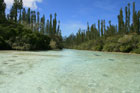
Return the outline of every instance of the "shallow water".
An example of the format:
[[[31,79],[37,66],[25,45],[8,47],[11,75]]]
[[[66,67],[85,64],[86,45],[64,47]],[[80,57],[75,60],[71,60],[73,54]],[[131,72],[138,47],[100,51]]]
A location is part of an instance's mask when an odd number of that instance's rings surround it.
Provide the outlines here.
[[[0,93],[140,93],[140,55],[131,54],[111,53],[95,52],[91,51],[69,50],[63,50],[61,51],[52,51],[30,52],[8,51],[0,51]]]

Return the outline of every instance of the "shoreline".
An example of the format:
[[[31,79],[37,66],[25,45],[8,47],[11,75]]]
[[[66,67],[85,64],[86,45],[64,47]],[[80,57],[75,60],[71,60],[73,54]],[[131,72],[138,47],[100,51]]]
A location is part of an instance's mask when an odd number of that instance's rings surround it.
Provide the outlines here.
[[[133,55],[131,54],[136,55],[140,55],[140,54],[134,53],[132,53],[128,52],[130,53],[120,52],[114,52],[102,51],[89,50],[79,49],[72,49],[74,50],[78,50],[87,51],[100,52],[105,53],[109,53],[122,54],[126,54]],[[72,48],[67,48],[70,49]]]
[[[0,50],[1,51],[17,51],[21,52],[19,51],[24,52],[38,52],[45,51],[49,51],[53,50],[54,51],[59,51],[64,49],[55,49],[43,50],[14,50],[10,49],[12,50]]]
[[[75,50],[88,51],[95,52],[108,53],[120,54],[124,54],[135,55],[140,55],[140,54],[135,53],[131,53],[117,52],[113,52],[103,51],[99,51],[89,50],[79,49],[65,48],[63,49],[59,49],[45,50],[30,50],[26,51],[22,50],[0,50],[0,52],[2,52],[6,51],[4,52],[8,51],[12,51],[25,52],[38,52],[47,51],[45,52],[50,51],[59,51],[67,49]]]

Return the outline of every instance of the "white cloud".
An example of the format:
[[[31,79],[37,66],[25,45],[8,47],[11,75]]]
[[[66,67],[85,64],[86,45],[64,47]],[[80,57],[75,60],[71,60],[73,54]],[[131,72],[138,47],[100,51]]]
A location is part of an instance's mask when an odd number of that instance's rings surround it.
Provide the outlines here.
[[[42,0],[23,0],[24,7],[30,7],[32,9],[36,9],[37,8],[37,4],[35,3],[40,2],[42,2]],[[13,4],[13,1],[15,0],[5,0],[5,1],[7,5],[8,10]]]

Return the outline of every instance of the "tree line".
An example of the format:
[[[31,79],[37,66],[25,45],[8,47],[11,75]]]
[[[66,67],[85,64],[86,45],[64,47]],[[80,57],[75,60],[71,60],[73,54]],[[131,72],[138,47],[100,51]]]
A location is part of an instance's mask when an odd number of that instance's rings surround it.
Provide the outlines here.
[[[10,30],[12,29],[16,30],[19,34],[12,37],[13,36],[9,36],[10,38],[10,39],[14,37],[16,38],[18,37],[23,38],[23,36],[20,36],[21,33],[26,33],[25,36],[26,35],[30,34],[27,31],[25,32],[25,30],[31,30],[32,34],[34,34],[38,36],[39,34],[44,36],[51,39],[49,40],[51,41],[47,40],[50,44],[50,46],[53,45],[52,47],[56,47],[54,48],[60,47],[58,48],[62,47],[62,44],[60,44],[62,41],[62,39],[60,25],[60,21],[57,20],[57,16],[56,12],[54,15],[54,19],[52,14],[50,14],[50,18],[46,20],[45,16],[44,14],[41,18],[40,13],[41,12],[37,12],[33,10],[32,11],[29,7],[28,9],[23,7],[23,1],[21,0],[14,0],[14,2],[10,10],[10,13],[8,14],[5,13],[6,8],[6,4],[5,4],[4,0],[0,0],[0,14],[1,18],[0,19],[1,34],[2,32],[1,36],[6,42],[10,40],[6,40],[8,39],[3,37],[6,37],[3,35],[5,32],[1,29],[5,29],[4,28],[2,25],[6,25],[5,26],[6,29]],[[38,40],[42,40],[43,41],[46,40],[41,38],[43,37],[36,37],[36,39],[37,41],[34,42],[38,42]],[[15,24],[15,28],[9,28],[9,26],[7,24],[14,26]],[[22,26],[22,29],[19,29],[17,28],[20,27]],[[39,48],[36,44],[36,46],[39,49],[43,49],[41,48]],[[19,46],[19,44],[18,44],[14,46]],[[20,46],[24,46],[22,43]],[[22,32],[20,31],[22,30],[24,31]],[[9,34],[10,32],[7,31]],[[25,43],[24,40],[23,43]],[[29,37],[32,38],[34,37]],[[29,41],[28,43],[30,44]],[[35,47],[34,49],[36,49]],[[12,30],[11,32],[12,33]],[[52,43],[54,44],[51,44]]]
[[[10,14],[7,14],[7,19],[13,21],[20,23],[26,26],[27,26],[33,30],[31,31],[37,31],[41,33],[46,34],[53,37],[53,36],[57,35],[55,36],[61,36],[60,23],[60,21],[57,22],[57,16],[56,12],[54,15],[54,19],[52,18],[52,14],[50,14],[50,20],[49,18],[46,22],[45,20],[45,16],[44,14],[41,18],[40,16],[40,12],[32,11],[29,7],[27,10],[24,8],[23,7],[23,1],[21,0],[14,0],[13,6],[12,7],[10,11]]]
[[[96,27],[96,24],[92,24],[90,27],[88,22],[87,25],[87,29],[85,30],[81,30],[80,28],[76,35],[72,34],[69,37],[65,38],[65,47],[69,48],[86,49],[92,49],[90,46],[93,45],[94,49],[93,47],[93,50],[100,50],[100,51],[104,50],[111,51],[115,51],[120,52],[121,50],[120,47],[121,45],[119,47],[119,49],[115,50],[113,50],[113,48],[110,43],[110,45],[112,50],[104,49],[106,44],[111,41],[114,43],[119,44],[121,44],[118,41],[112,41],[111,38],[111,37],[117,40],[125,35],[124,40],[127,34],[128,35],[133,34],[138,35],[140,34],[140,10],[138,11],[136,11],[135,6],[135,2],[133,2],[133,9],[132,18],[132,22],[130,21],[131,17],[130,2],[125,8],[125,13],[122,8],[121,7],[120,12],[118,16],[117,15],[118,20],[118,24],[117,25],[113,25],[110,20],[108,23],[110,24],[107,27],[106,22],[105,20],[98,20],[98,24]],[[129,49],[129,48],[125,50],[127,51],[122,51],[123,52],[129,52],[133,49]],[[140,47],[139,45],[136,45],[135,48],[136,48]],[[107,39],[111,39],[110,40],[106,41]],[[126,49],[126,45],[124,43],[125,47]],[[131,48],[133,48],[132,46]],[[124,15],[125,14],[125,17]],[[89,42],[89,45],[88,44]],[[115,47],[115,44],[114,45]]]

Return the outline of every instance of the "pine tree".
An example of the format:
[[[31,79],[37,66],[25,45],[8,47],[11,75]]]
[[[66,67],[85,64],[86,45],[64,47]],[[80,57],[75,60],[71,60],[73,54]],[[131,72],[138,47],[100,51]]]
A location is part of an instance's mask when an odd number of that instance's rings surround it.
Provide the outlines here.
[[[46,25],[46,33],[49,37],[50,36],[49,27],[49,22],[50,24],[49,20],[47,20]]]
[[[49,23],[50,27],[49,25],[50,36],[52,37],[53,36],[52,23],[52,14],[50,14],[50,25]]]
[[[103,20],[101,20],[101,36],[105,35],[104,34],[103,30],[104,26],[103,24]]]
[[[18,0],[14,0],[13,7],[13,12],[14,10],[13,14],[14,12],[14,18],[15,22],[17,22],[17,18],[18,14],[17,15],[18,11]]]
[[[27,19],[27,23],[30,24],[31,22],[31,12],[30,8],[28,8]]]
[[[86,31],[87,40],[90,40],[90,29],[88,21],[87,24],[87,33]]]
[[[60,21],[58,21],[57,33],[58,36],[60,36]]]
[[[128,31],[128,10],[126,6],[125,8],[125,33],[129,32]]]
[[[128,29],[128,32],[130,32],[130,14],[131,16],[130,7],[130,3],[128,3],[128,27],[127,25]]]
[[[137,33],[138,33],[138,17],[137,13],[135,9],[135,2],[133,2],[133,24],[134,32]]]
[[[13,21],[14,20],[15,12],[14,6],[13,5],[10,11],[10,20]]]
[[[120,34],[124,33],[124,26],[123,15],[123,11],[121,7],[120,12],[120,14],[118,16],[118,25],[119,33],[122,33]]]
[[[26,12],[25,7],[22,12],[22,22],[25,23],[26,21]]]
[[[107,28],[107,34],[108,36],[112,36],[116,34],[117,32],[116,26],[115,26],[111,24],[111,19],[109,22],[109,26]]]
[[[37,22],[39,25],[40,21],[40,14],[41,13],[37,12]]]
[[[35,11],[31,11],[31,28],[34,32],[35,31],[36,19],[36,12]]]
[[[111,22],[112,23],[110,19],[109,22],[109,26],[111,27],[112,26]]]
[[[77,45],[81,43],[81,29],[79,29],[77,34],[76,35],[76,43]]]
[[[100,36],[100,31],[101,33],[100,28],[100,20],[98,20],[98,31]]]
[[[57,15],[55,12],[53,22],[53,32],[54,36],[56,33],[57,21],[56,17]]]
[[[85,40],[85,33],[83,31],[81,34],[81,42],[84,42]]]
[[[140,34],[140,11],[138,11],[138,34]]]
[[[39,33],[40,21],[40,14],[41,13],[37,12],[37,30]]]
[[[106,27],[105,20],[103,20],[103,24],[104,34],[106,34]]]
[[[5,19],[5,13],[6,5],[4,1],[5,0],[0,0],[0,16],[1,18],[0,19],[3,19],[1,20]]]
[[[23,2],[24,1],[20,0],[19,5],[18,7],[20,11],[19,21],[21,24],[21,15],[22,17],[21,11],[23,8]]]
[[[135,22],[135,12],[136,14],[135,7],[135,2],[133,2],[133,26]]]
[[[90,29],[91,31],[91,39],[95,39],[95,35],[94,28],[94,24],[93,24]]]
[[[41,31],[39,31],[43,34],[45,34],[44,31],[45,33],[44,29],[45,31],[45,15],[43,15],[43,17],[41,19]]]

